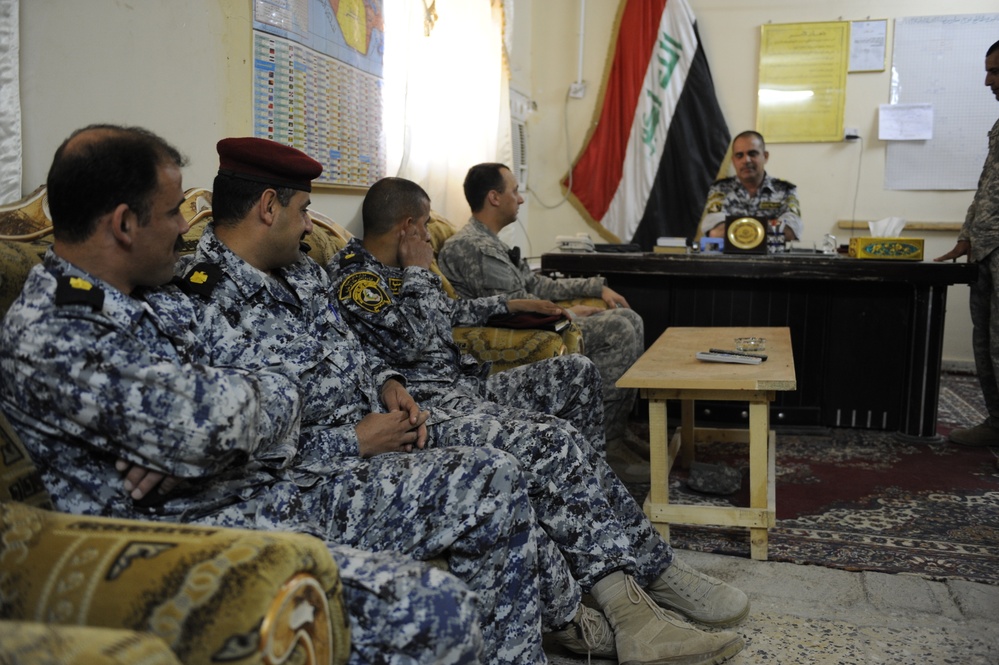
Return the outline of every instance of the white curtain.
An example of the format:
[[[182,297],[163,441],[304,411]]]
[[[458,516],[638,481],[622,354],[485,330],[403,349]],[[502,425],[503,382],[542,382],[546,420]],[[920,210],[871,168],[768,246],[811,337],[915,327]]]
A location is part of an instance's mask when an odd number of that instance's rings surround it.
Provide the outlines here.
[[[19,84],[19,49],[18,0],[0,0],[0,204],[11,202],[21,198],[22,160]]]
[[[493,0],[386,0],[384,14],[386,27],[384,108],[383,123],[386,138],[387,172],[419,183],[430,195],[434,210],[461,226],[470,214],[460,186],[470,165],[490,161],[511,162],[508,74],[504,63],[503,2]],[[428,7],[434,8],[437,20],[427,21]]]

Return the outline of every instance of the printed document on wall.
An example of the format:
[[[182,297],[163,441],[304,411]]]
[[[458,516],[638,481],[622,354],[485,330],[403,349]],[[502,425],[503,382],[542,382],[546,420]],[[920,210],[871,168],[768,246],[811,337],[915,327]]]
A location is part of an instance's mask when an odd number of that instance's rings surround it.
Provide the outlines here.
[[[879,130],[878,139],[885,141],[905,141],[928,140],[933,138],[933,125],[934,117],[932,104],[882,104],[879,108]]]

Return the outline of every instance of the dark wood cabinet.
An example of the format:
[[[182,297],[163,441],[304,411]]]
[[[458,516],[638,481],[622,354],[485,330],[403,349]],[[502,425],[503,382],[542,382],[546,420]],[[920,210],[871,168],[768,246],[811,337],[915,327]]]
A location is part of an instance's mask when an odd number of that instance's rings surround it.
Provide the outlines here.
[[[645,253],[553,253],[542,256],[542,272],[570,276],[604,275],[613,289],[624,295],[645,321],[646,347],[670,326],[788,326],[791,331],[798,391],[779,394],[772,407],[772,422],[776,425],[847,427],[896,431],[910,437],[935,438],[947,285],[972,282],[976,269],[970,264],[848,259],[844,256],[814,254],[766,256],[688,255]],[[699,419],[737,421],[745,418],[737,405],[698,404]]]

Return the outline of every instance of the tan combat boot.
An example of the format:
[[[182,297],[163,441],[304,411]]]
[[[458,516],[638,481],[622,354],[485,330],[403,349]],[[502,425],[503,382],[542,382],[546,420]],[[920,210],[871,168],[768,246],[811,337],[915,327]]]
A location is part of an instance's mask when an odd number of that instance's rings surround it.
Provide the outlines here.
[[[605,616],[599,611],[581,604],[578,611],[568,625],[552,634],[559,644],[573,653],[606,659],[616,659],[616,647],[614,633]]]
[[[690,619],[714,628],[719,628],[733,625],[745,618],[749,611],[749,600],[744,592],[717,579],[699,572],[681,562],[678,558],[674,558],[673,562],[647,589],[648,595],[659,605],[679,612]]]
[[[592,588],[592,594],[602,609],[614,631],[619,665],[714,665],[721,663],[737,653],[744,647],[743,639],[737,634],[730,632],[706,633],[686,624],[663,610],[642,590],[632,577],[618,571],[603,578]]]

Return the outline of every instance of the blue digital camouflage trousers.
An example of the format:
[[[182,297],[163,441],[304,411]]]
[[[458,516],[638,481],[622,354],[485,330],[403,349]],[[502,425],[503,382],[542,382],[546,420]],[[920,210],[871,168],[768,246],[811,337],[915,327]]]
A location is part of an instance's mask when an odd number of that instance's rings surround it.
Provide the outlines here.
[[[673,552],[604,459],[602,421],[599,406],[592,408],[594,400],[599,404],[600,380],[592,363],[567,357],[540,372],[524,371],[490,381],[489,392],[504,399],[504,405],[455,393],[440,400],[435,406],[429,446],[451,446],[473,441],[500,448],[517,458],[527,479],[528,491],[543,532],[539,546],[543,629],[550,630],[565,624],[576,611],[581,591],[588,591],[596,581],[616,570],[625,570],[646,587],[672,563]],[[565,415],[571,422],[538,411],[543,408]],[[565,576],[565,565],[572,578]],[[533,409],[518,408],[518,403]]]
[[[481,662],[483,643],[476,608],[476,596],[457,578],[428,564],[408,560],[396,554],[367,552],[344,547],[331,547],[331,551],[340,569],[344,598],[351,629],[350,665],[452,665]]]
[[[499,451],[464,447],[444,450],[424,450],[411,453],[389,453],[369,459],[342,460],[338,471],[304,494],[301,509],[320,518],[315,527],[327,541],[378,552],[387,551],[402,553],[421,561],[444,557],[451,572],[477,594],[485,650],[483,662],[515,664],[545,662],[540,639],[539,606],[537,543],[538,531],[518,462]]]
[[[603,453],[606,447],[603,395],[603,379],[596,365],[585,356],[577,354],[566,354],[549,359],[516,367],[489,375],[486,384],[486,396],[491,401],[511,407],[553,415],[568,421],[582,434],[586,442],[598,452]]]

